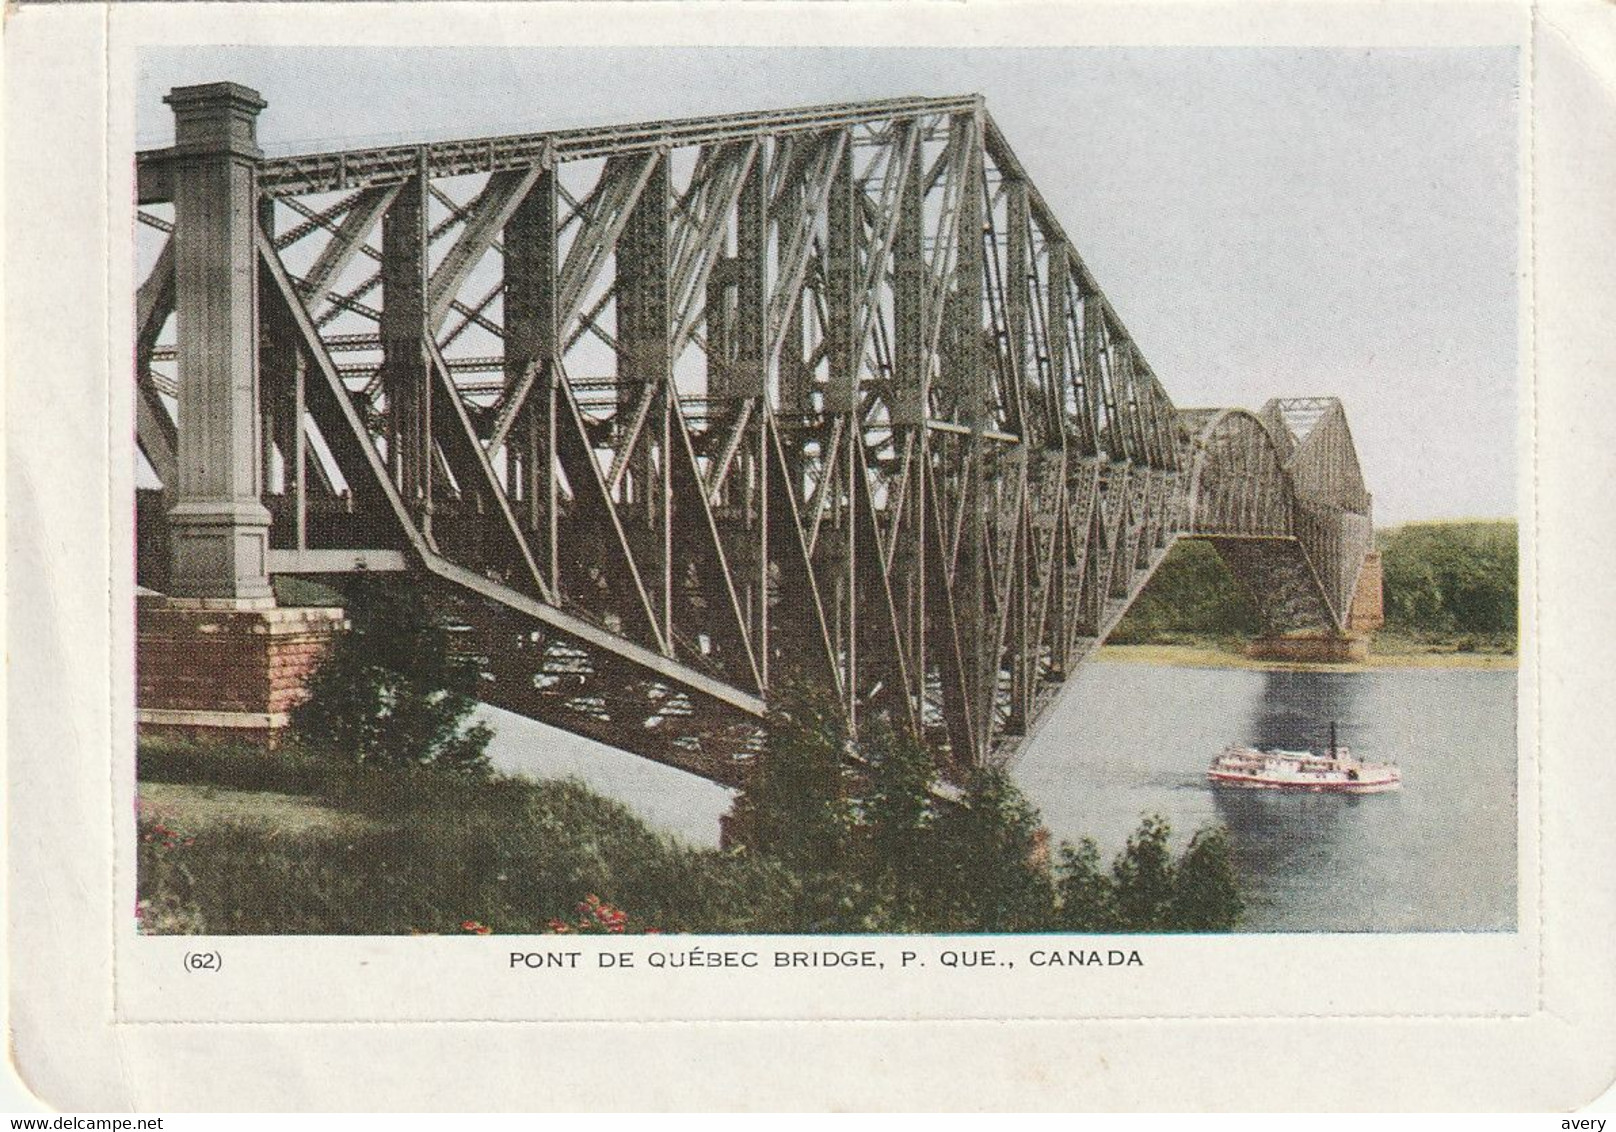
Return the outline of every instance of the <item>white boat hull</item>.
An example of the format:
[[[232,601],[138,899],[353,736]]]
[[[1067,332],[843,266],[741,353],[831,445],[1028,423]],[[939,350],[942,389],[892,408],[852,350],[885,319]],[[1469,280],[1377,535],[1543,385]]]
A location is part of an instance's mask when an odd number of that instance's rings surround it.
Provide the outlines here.
[[[1401,790],[1401,779],[1342,781],[1303,781],[1284,779],[1274,779],[1236,774],[1225,774],[1209,771],[1208,778],[1214,785],[1247,789],[1318,793],[1369,794]]]
[[[1250,748],[1232,747],[1215,759],[1206,776],[1213,786],[1247,789],[1313,793],[1368,794],[1389,792],[1401,789],[1401,773],[1395,765],[1367,762],[1353,756],[1344,748],[1333,748],[1328,755],[1303,751],[1263,751]]]

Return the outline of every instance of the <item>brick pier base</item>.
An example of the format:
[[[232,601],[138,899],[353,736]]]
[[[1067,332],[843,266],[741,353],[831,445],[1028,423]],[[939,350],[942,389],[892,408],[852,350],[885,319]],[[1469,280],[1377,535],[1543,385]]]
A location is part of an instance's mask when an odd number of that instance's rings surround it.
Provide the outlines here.
[[[139,733],[247,738],[274,746],[289,721],[289,712],[303,698],[305,681],[323,658],[335,635],[347,626],[341,608],[239,608],[227,603],[143,596],[137,601],[137,716]]]
[[[1300,663],[1349,663],[1362,662],[1367,659],[1369,642],[1367,635],[1347,635],[1341,636],[1320,634],[1316,636],[1281,636],[1257,638],[1248,644],[1245,651],[1247,656],[1256,659]]]

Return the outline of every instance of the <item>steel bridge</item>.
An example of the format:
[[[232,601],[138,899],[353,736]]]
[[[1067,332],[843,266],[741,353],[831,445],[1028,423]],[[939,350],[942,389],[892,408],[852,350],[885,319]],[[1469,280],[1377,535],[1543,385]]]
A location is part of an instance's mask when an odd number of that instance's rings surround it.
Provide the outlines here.
[[[1177,409],[978,96],[906,99],[269,158],[256,145],[257,94],[226,82],[172,91],[177,144],[137,155],[138,199],[152,264],[137,296],[135,358],[138,445],[163,488],[142,494],[141,582],[180,601],[265,604],[273,575],[405,570],[429,579],[484,665],[486,701],[727,784],[739,783],[758,748],[759,721],[783,678],[809,681],[835,697],[852,725],[879,712],[926,740],[946,775],[1013,757],[1080,662],[1108,636],[1176,538],[1210,539],[1254,593],[1272,629],[1344,633],[1372,535],[1371,506],[1341,404],[1332,399],[1272,400],[1260,409]]]

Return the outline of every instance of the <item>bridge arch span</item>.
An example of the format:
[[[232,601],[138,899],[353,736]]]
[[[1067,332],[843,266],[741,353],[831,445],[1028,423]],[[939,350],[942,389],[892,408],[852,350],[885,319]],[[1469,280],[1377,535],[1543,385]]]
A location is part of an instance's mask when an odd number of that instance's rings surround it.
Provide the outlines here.
[[[1186,414],[1196,429],[1191,440],[1192,455],[1188,496],[1187,532],[1191,536],[1287,538],[1294,535],[1293,514],[1294,486],[1285,465],[1284,453],[1265,420],[1249,410],[1229,408],[1217,410],[1193,410]]]
[[[1180,418],[1191,438],[1186,527],[1182,536],[1211,542],[1255,601],[1269,633],[1340,633],[1348,628],[1360,573],[1372,546],[1371,506],[1340,403],[1332,397],[1271,401],[1259,412],[1236,408],[1181,411]]]

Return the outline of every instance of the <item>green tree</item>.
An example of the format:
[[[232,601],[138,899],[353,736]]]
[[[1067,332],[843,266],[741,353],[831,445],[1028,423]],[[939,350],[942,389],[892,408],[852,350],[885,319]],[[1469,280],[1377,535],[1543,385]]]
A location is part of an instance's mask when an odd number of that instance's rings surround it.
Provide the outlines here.
[[[310,680],[308,698],[292,712],[292,732],[306,749],[376,767],[434,766],[473,776],[488,773],[487,745],[494,733],[485,724],[465,722],[477,706],[473,696],[479,676],[475,665],[452,656],[449,631],[434,619],[420,591],[406,580],[360,575],[345,591],[349,630],[342,634]]]
[[[1128,839],[1125,849],[1113,864],[1114,903],[1119,927],[1126,931],[1145,932],[1169,930],[1177,869],[1168,846],[1171,830],[1168,821],[1159,815],[1150,815]]]
[[[1203,636],[1242,637],[1261,631],[1261,620],[1255,603],[1211,544],[1196,540],[1179,540],[1170,551],[1109,638],[1117,644],[1163,642]]]
[[[1115,904],[1115,885],[1101,867],[1098,849],[1094,839],[1085,837],[1075,846],[1067,842],[1061,845],[1057,869],[1058,924],[1062,930],[1077,932],[1105,932],[1118,930],[1118,916]]]
[[[861,810],[868,841],[872,872],[886,884],[899,916],[913,916],[923,897],[926,877],[933,865],[933,845],[937,820],[936,771],[931,754],[911,736],[892,727],[884,717],[875,717],[866,724],[861,744],[864,761],[865,782]]]
[[[1006,932],[1047,930],[1054,919],[1055,893],[1048,863],[1047,839],[1038,811],[1027,801],[1005,771],[984,767],[975,773],[961,804],[947,808],[937,826],[937,867],[930,877],[930,906],[951,930]]]
[[[852,821],[846,769],[847,736],[836,705],[796,683],[787,682],[778,689],[774,706],[766,719],[765,751],[752,768],[734,809],[742,842],[805,873],[828,872],[847,861]]]
[[[1233,865],[1226,831],[1220,826],[1198,830],[1177,865],[1167,923],[1170,930],[1192,932],[1230,931],[1237,925],[1244,907]]]
[[[1518,535],[1514,521],[1409,524],[1379,533],[1378,539],[1383,558],[1385,607],[1388,629],[1417,637],[1453,635],[1514,638],[1518,616]]]
[[[1056,872],[1059,901],[1058,923],[1063,930],[1089,932],[1229,931],[1237,924],[1244,907],[1226,833],[1221,827],[1206,827],[1196,833],[1183,855],[1174,860],[1169,849],[1171,830],[1167,819],[1155,815],[1144,818],[1108,871],[1102,870],[1096,844],[1086,837],[1077,847],[1064,843]]]
[[[1053,870],[1041,817],[1003,770],[975,771],[961,795],[942,791],[931,755],[921,743],[880,716],[867,716],[856,751],[849,742],[836,704],[802,684],[789,684],[777,691],[776,706],[767,719],[765,747],[735,804],[732,828],[741,844],[788,871],[793,920],[776,930],[881,932],[1192,931],[1228,930],[1238,920],[1241,904],[1227,839],[1220,830],[1202,830],[1178,861],[1169,852],[1170,826],[1161,816],[1147,817],[1106,871],[1093,839],[1062,845]]]
[[[1387,626],[1409,632],[1440,632],[1452,628],[1443,608],[1442,592],[1434,569],[1428,560],[1403,554],[1388,554],[1383,560],[1383,597]]]

